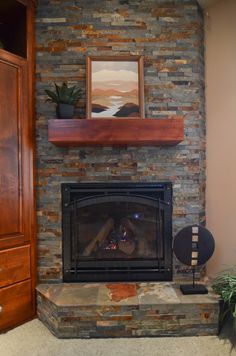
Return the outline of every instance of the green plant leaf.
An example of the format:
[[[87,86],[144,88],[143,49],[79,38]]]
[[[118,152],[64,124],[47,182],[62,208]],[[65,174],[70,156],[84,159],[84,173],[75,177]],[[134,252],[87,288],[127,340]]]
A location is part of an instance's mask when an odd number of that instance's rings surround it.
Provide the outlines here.
[[[45,89],[45,91],[49,97],[50,98],[45,101],[47,101],[57,103],[59,102],[58,99],[57,95],[53,92],[51,90]]]
[[[57,99],[58,97],[58,102],[60,102],[60,87],[55,83],[54,83],[56,91]]]

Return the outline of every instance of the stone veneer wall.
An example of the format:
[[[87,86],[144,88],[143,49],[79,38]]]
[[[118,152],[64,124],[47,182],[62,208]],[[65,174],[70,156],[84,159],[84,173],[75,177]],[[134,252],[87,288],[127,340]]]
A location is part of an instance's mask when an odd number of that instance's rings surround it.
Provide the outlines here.
[[[137,181],[150,181],[171,180],[173,184],[173,234],[188,224],[204,222],[205,216],[205,138],[204,93],[203,30],[203,19],[195,0],[101,0],[97,1],[47,0],[38,0],[36,23],[36,95],[37,179],[38,253],[39,260],[38,267],[40,281],[60,281],[62,277],[61,206],[61,182]],[[155,119],[183,115],[185,124],[185,141],[174,147],[127,147],[117,148],[108,147],[94,148],[58,148],[47,142],[47,120],[55,116],[55,106],[44,102],[46,98],[44,89],[53,86],[53,82],[59,83],[65,80],[72,84],[77,83],[85,89],[85,60],[87,55],[130,55],[144,55],[145,65],[145,102],[146,116]],[[174,260],[175,278],[187,275],[188,270]],[[85,117],[85,91],[84,97],[78,105],[77,115]]]

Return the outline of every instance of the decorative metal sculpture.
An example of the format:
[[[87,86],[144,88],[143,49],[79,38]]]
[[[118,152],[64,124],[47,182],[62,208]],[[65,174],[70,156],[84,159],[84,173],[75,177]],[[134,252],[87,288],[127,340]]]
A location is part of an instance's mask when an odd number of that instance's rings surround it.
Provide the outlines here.
[[[195,225],[191,225],[184,228],[178,232],[174,240],[173,249],[175,254],[179,261],[184,264],[192,267],[193,275],[193,280],[192,284],[180,285],[180,289],[183,294],[207,294],[208,292],[207,288],[204,285],[195,283],[195,274],[196,266],[200,266],[205,264],[210,258],[213,254],[215,248],[215,244],[214,239],[210,231],[205,228],[201,226]]]

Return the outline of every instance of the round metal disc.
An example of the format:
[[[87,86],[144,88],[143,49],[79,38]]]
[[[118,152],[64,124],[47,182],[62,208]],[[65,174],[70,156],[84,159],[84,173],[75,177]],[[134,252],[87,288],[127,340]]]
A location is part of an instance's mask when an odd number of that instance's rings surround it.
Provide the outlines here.
[[[215,244],[214,239],[210,231],[205,228],[201,226],[195,225],[191,225],[184,228],[178,232],[174,240],[173,249],[175,254],[179,261],[186,265],[193,266],[197,266],[205,264],[210,258],[213,254],[215,248]]]

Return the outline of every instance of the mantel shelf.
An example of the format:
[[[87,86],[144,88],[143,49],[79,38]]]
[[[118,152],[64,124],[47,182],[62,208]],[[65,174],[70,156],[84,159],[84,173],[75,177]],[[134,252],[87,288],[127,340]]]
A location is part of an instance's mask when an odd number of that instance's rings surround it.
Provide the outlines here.
[[[48,126],[48,138],[50,142],[58,146],[125,146],[129,145],[136,146],[150,146],[175,145],[183,141],[184,138],[183,117],[174,117],[176,118],[160,119],[69,119],[50,119]]]

